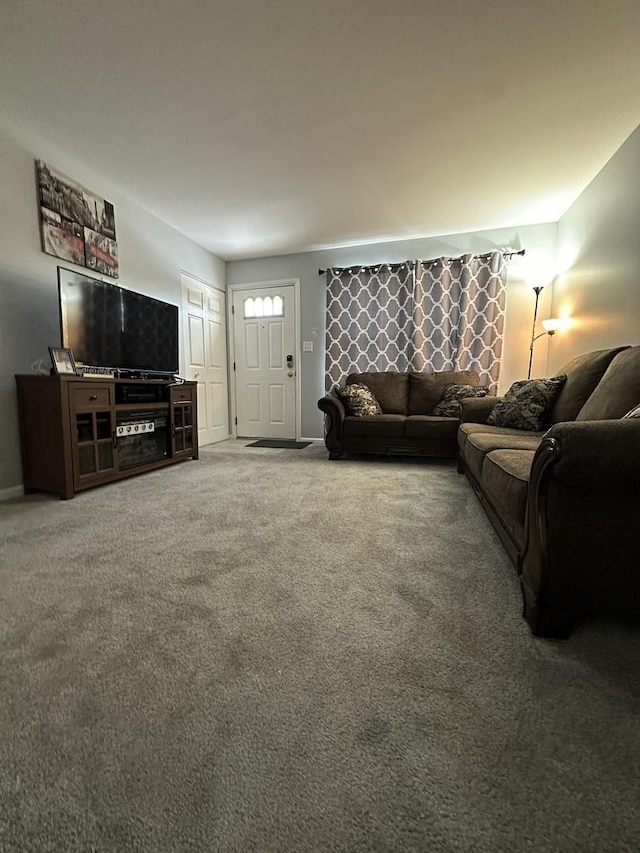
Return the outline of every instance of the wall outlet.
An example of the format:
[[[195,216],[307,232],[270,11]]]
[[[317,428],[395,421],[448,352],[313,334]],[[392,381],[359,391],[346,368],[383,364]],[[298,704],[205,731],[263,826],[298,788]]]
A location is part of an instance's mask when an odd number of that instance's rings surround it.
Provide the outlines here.
[[[303,341],[303,347],[302,345],[303,352],[313,352],[314,347],[313,346],[313,341]]]

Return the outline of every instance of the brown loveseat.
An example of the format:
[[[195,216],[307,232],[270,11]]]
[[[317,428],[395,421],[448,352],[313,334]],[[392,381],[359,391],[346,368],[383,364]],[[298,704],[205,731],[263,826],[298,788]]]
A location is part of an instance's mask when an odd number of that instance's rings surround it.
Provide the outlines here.
[[[434,373],[390,372],[371,372],[349,375],[345,384],[363,383],[373,392],[382,409],[382,414],[355,417],[347,414],[344,404],[333,391],[318,401],[318,406],[325,414],[325,443],[331,459],[338,459],[345,453],[407,454],[440,457],[455,457],[459,418],[433,417],[431,412],[440,400],[446,387],[453,385],[479,385],[479,377],[476,371],[446,371]]]
[[[577,358],[555,373],[568,376],[552,408],[545,432],[534,433],[487,425],[487,417],[497,398],[464,400],[458,437],[460,469],[465,472],[519,572],[524,602],[524,615],[534,635],[567,637],[579,621],[590,614],[629,613],[637,615],[640,610],[640,419],[622,417],[640,402],[640,346],[596,351]]]

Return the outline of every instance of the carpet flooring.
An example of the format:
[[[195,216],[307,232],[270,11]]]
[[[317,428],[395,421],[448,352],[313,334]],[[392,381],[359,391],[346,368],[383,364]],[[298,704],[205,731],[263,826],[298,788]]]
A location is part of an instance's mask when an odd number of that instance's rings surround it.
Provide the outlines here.
[[[585,626],[565,643],[533,639],[522,619],[516,575],[468,484],[449,461],[364,458],[327,462],[325,449],[249,450],[231,441],[202,451],[201,459],[85,493],[68,502],[37,494],[0,504],[0,845],[1,853],[271,852],[384,853],[630,853],[640,848],[640,631],[637,626],[598,621]]]

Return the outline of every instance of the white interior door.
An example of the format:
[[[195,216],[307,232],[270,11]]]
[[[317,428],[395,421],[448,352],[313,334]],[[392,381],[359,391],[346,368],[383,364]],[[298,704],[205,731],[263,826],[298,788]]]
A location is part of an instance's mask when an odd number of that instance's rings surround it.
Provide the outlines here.
[[[183,300],[183,327],[185,370],[185,378],[198,382],[198,438],[201,446],[229,438],[229,421],[226,322],[226,294],[184,274],[181,276]]]
[[[261,287],[249,290],[235,290],[233,296],[233,307],[235,362],[234,376],[236,401],[237,435],[241,437],[296,439],[296,385],[297,355],[295,345],[295,287],[291,285]]]

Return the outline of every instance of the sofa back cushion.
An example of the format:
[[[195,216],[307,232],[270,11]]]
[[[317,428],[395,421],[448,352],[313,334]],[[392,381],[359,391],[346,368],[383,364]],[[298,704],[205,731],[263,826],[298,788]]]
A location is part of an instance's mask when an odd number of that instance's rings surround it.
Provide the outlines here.
[[[615,356],[595,389],[577,416],[577,421],[590,420],[615,419],[624,417],[626,413],[636,405],[640,399],[640,346],[626,348]]]
[[[385,372],[367,372],[349,375],[346,381],[347,385],[357,383],[366,385],[372,391],[384,414],[407,414],[407,409],[409,389],[409,381],[408,374],[391,371]]]
[[[479,374],[471,369],[466,371],[417,372],[409,374],[409,388],[408,415],[430,415],[442,397],[446,388],[452,385],[466,385],[475,386],[479,385]]]
[[[556,373],[567,376],[566,382],[559,393],[550,413],[549,423],[553,424],[566,421],[574,421],[603,376],[609,365],[617,354],[628,347],[617,347],[619,348],[600,350],[584,354],[573,359]]]

